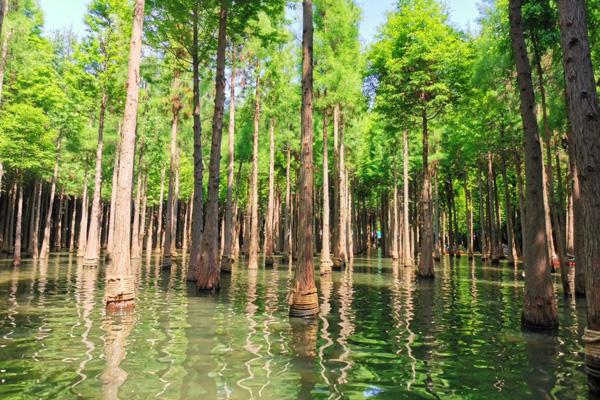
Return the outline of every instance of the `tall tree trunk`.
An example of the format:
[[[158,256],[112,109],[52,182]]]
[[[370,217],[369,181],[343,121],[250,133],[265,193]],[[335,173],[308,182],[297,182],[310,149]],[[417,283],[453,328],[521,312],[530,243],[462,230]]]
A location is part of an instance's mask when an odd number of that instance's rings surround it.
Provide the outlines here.
[[[56,185],[58,177],[59,161],[61,146],[61,141],[60,136],[57,140],[56,149],[56,156],[53,174],[51,181],[50,198],[46,215],[43,238],[42,244],[40,252],[40,259],[44,260],[48,258],[50,243],[50,234],[52,222],[52,213],[54,206],[54,201],[56,189]]]
[[[535,101],[529,61],[527,53],[523,30],[523,22],[521,12],[522,0],[510,0],[509,14],[510,18],[510,29],[513,51],[518,73],[518,83],[520,88],[521,110],[525,140],[526,170],[526,218],[524,238],[525,246],[524,256],[525,272],[525,298],[523,306],[522,323],[524,327],[547,328],[554,328],[558,326],[557,310],[547,254],[544,208],[543,207],[543,183],[542,179],[543,169],[537,119],[535,113]]]
[[[313,215],[313,84],[313,13],[312,0],[303,0],[303,9],[302,78],[301,139],[301,167],[299,185],[300,196],[299,215],[298,260],[296,266],[294,283],[290,298],[290,317],[312,317],[319,312],[317,289],[314,282],[313,243],[312,237],[313,233],[312,219]]]
[[[153,246],[153,239],[154,217],[154,206],[150,206],[148,212],[148,216],[149,220],[148,227],[146,235],[146,257],[148,261],[151,257]]]
[[[117,179],[119,167],[119,157],[121,139],[122,131],[121,132],[122,126],[119,122],[118,133],[118,141],[114,157],[113,167],[113,171],[111,183],[111,194],[110,213],[107,244],[106,257],[108,259],[112,258],[113,240],[115,220],[115,207],[117,188]]]
[[[515,154],[515,163],[517,182],[519,202],[519,213],[520,217],[519,220],[522,238],[525,233],[525,203],[524,186],[522,176],[522,171],[521,156],[518,150]],[[524,240],[522,240],[521,253],[521,257],[524,252]]]
[[[156,234],[157,238],[155,244],[155,252],[160,254],[163,243],[163,229],[162,225],[163,215],[164,193],[165,171],[164,167],[161,171],[161,180],[159,202],[159,207],[157,217],[157,232]]]
[[[321,275],[331,273],[331,268],[334,262],[331,260],[330,239],[330,213],[329,190],[329,174],[328,151],[328,133],[329,111],[325,110],[323,113],[323,205],[322,216],[323,220],[322,225],[322,240],[320,272]]]
[[[136,190],[136,196],[134,206],[134,210],[132,230],[131,247],[131,259],[140,259],[141,255],[139,231],[140,227],[141,202],[143,187],[142,162],[142,156],[140,153],[140,157],[138,163],[138,168]]]
[[[232,60],[230,84],[229,125],[228,132],[228,157],[227,197],[225,211],[225,233],[223,249],[224,249],[224,255],[221,264],[221,272],[230,272],[232,263],[234,262],[233,254],[233,244],[235,232],[233,213],[233,191],[234,179],[235,157],[235,101],[236,69],[236,55],[234,50],[232,56]]]
[[[33,224],[31,230],[31,241],[29,245],[31,254],[34,261],[39,259],[39,234],[40,216],[41,204],[42,186],[42,182],[40,179],[36,179],[35,184],[34,194],[33,215]]]
[[[514,235],[513,220],[513,216],[510,197],[507,174],[507,170],[506,159],[504,154],[502,154],[501,159],[501,171],[503,180],[504,190],[505,211],[506,215],[506,230],[508,243],[509,253],[507,260],[511,263],[515,262],[517,258],[515,242]]]
[[[56,219],[54,241],[54,247],[55,251],[60,251],[62,242],[62,228],[63,224],[62,224],[64,212],[64,188],[62,188],[59,195],[58,200],[59,198],[58,205],[58,214]]]
[[[144,247],[144,237],[146,230],[146,220],[147,198],[147,184],[148,176],[144,175],[143,183],[142,188],[142,201],[140,215],[139,229],[138,240],[139,240],[140,256]]]
[[[584,233],[581,237],[576,237],[575,248],[582,247],[580,254],[586,255],[582,259],[576,258],[576,266],[585,270],[585,289],[587,308],[587,326],[584,336],[588,385],[593,393],[600,393],[600,353],[599,349],[600,327],[600,227],[600,156],[600,108],[591,60],[587,24],[585,0],[559,1],[560,26],[564,65],[568,114],[573,137],[575,158],[578,176],[579,198],[575,205],[579,210],[581,218],[575,221],[577,229]],[[581,238],[583,243],[576,240]]]
[[[119,170],[117,180],[118,189],[115,205],[115,223],[113,241],[113,258],[107,272],[107,279],[105,293],[105,302],[108,310],[115,310],[133,307],[135,298],[134,277],[131,270],[130,245],[131,204],[137,116],[139,93],[140,66],[144,13],[144,0],[136,0],[134,7],[133,26],[131,35],[126,99],[122,125],[123,131],[119,157]]]
[[[173,250],[173,246],[175,238],[173,233],[175,229],[177,222],[176,204],[177,200],[176,191],[176,177],[178,170],[177,136],[179,123],[179,115],[182,108],[181,97],[179,91],[179,71],[175,70],[172,86],[173,97],[172,100],[172,114],[171,133],[170,156],[169,182],[167,200],[167,207],[165,229],[165,237],[163,250],[162,267],[167,268],[172,265]]]
[[[23,194],[24,188],[22,183],[17,186],[18,190],[16,222],[13,258],[13,266],[21,266],[22,234],[22,225],[23,203]]]
[[[287,262],[291,261],[292,257],[292,214],[291,181],[291,148],[289,144],[286,147],[287,158],[286,167],[286,189],[285,200],[284,225],[284,246],[283,251],[284,255],[283,259]]]
[[[227,0],[221,0],[220,5],[218,40],[217,47],[217,58],[215,100],[212,135],[211,154],[209,169],[208,196],[206,211],[206,219],[204,227],[201,249],[201,255],[197,285],[200,290],[217,290],[220,286],[220,272],[218,254],[218,210],[221,148],[225,94],[225,62],[227,17],[228,11]]]
[[[69,253],[73,253],[75,249],[75,232],[77,213],[77,198],[75,195],[72,200],[72,206],[70,223],[69,234],[70,232],[69,243]]]
[[[490,226],[490,245],[491,243],[490,260],[493,263],[499,263],[500,255],[499,241],[498,238],[499,233],[496,219],[494,214],[497,201],[494,190],[495,175],[493,165],[493,157],[491,152],[488,152],[487,157],[487,177],[488,199],[489,216]]]
[[[474,245],[473,241],[474,237],[473,226],[473,210],[472,193],[469,187],[468,180],[468,176],[465,172],[464,182],[465,200],[466,219],[467,231],[467,254],[469,260],[473,259],[474,253]]]
[[[78,246],[77,257],[83,257],[85,253],[87,239],[88,225],[88,178],[86,172],[84,179],[83,198],[82,196],[81,210],[82,208],[79,230]]]
[[[421,247],[418,271],[419,278],[434,278],[433,261],[433,222],[431,204],[431,173],[428,156],[429,150],[429,144],[428,119],[425,104],[422,104],[422,132],[423,154],[423,184],[421,198],[422,213],[421,214],[422,222],[420,234]]]
[[[485,215],[484,206],[485,200],[481,175],[482,173],[481,168],[478,168],[477,172],[477,176],[479,197],[479,220],[480,232],[479,236],[480,242],[480,249],[482,260],[485,260],[487,251],[486,242]]]
[[[335,201],[334,206],[336,214],[334,232],[334,253],[333,264],[337,267],[342,267],[346,261],[346,256],[345,252],[346,246],[345,220],[344,213],[344,190],[343,186],[344,176],[344,162],[342,153],[343,145],[343,138],[340,131],[340,107],[337,103],[334,107],[333,119],[334,131],[334,161],[336,168],[336,179],[334,187],[335,197]]]
[[[405,128],[403,131],[403,216],[404,220],[403,225],[404,232],[403,233],[403,266],[408,267],[413,266],[413,262],[410,243],[410,216],[409,207],[410,203],[409,188],[409,155],[408,132]]]
[[[104,92],[101,99],[99,117],[98,139],[96,157],[94,188],[92,203],[92,209],[90,219],[90,226],[88,234],[84,259],[84,263],[88,265],[97,265],[100,252],[99,235],[101,216],[100,212],[101,206],[102,174],[103,140],[103,136],[106,110],[108,99],[106,92]]]
[[[265,265],[273,265],[274,241],[274,222],[275,200],[275,138],[274,127],[275,123],[273,117],[271,117],[269,123],[269,137],[270,141],[269,154],[269,169],[268,206],[266,211],[265,234],[265,242],[264,246],[265,252]]]
[[[256,86],[255,99],[254,122],[253,140],[252,167],[250,185],[250,203],[251,207],[249,240],[248,255],[248,269],[258,269],[259,228],[258,213],[258,162],[259,140],[260,105],[260,67],[257,62],[256,69]]]
[[[200,83],[200,74],[199,70],[200,66],[199,21],[199,3],[195,1],[193,9],[193,43],[192,60],[193,82],[193,116],[194,146],[194,190],[191,231],[191,244],[190,261],[187,276],[187,281],[195,281],[198,273],[198,268],[200,261],[204,213],[203,198],[203,174],[204,168],[202,154],[202,135],[201,112]]]

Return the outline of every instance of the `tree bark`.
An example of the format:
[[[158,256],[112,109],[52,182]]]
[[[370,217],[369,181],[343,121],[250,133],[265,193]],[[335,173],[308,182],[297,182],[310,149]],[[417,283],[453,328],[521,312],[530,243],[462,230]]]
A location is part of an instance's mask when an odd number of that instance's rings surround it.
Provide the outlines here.
[[[301,166],[299,184],[300,195],[299,214],[298,261],[297,261],[293,288],[290,294],[290,317],[314,317],[319,311],[317,291],[314,280],[313,249],[313,228],[312,224],[313,210],[313,99],[313,7],[312,0],[303,0],[302,80],[301,137]]]
[[[344,213],[345,209],[344,204],[344,189],[343,185],[344,177],[344,158],[342,153],[343,147],[343,138],[340,131],[340,107],[338,103],[334,107],[333,121],[334,129],[334,162],[336,166],[336,181],[334,186],[335,198],[334,208],[336,213],[334,233],[334,253],[333,264],[338,268],[344,266],[346,261],[346,252],[345,254],[346,245],[345,218]]]
[[[72,205],[70,225],[69,233],[70,231],[69,246],[69,253],[73,253],[75,249],[75,232],[77,213],[77,197],[74,196],[72,200]]]
[[[291,183],[291,148],[289,144],[286,147],[287,158],[286,167],[286,187],[284,221],[284,237],[283,260],[287,262],[291,261],[292,257],[292,229],[291,222],[293,213],[292,212]]]
[[[225,58],[227,17],[228,11],[227,0],[221,0],[220,5],[218,40],[217,47],[217,58],[215,100],[212,135],[211,154],[209,169],[208,197],[203,235],[201,249],[201,255],[197,280],[197,285],[200,290],[218,290],[220,286],[220,272],[218,254],[218,210],[221,148],[225,94]]]
[[[547,252],[543,199],[544,194],[542,177],[543,169],[539,136],[539,130],[535,113],[535,102],[530,65],[527,53],[523,30],[523,23],[521,11],[522,0],[510,0],[509,14],[510,18],[510,31],[513,51],[517,69],[521,101],[521,111],[525,140],[526,185],[527,189],[526,202],[526,218],[524,238],[525,246],[524,256],[525,272],[525,298],[523,306],[522,323],[524,327],[543,328],[556,328],[558,324],[557,312]]]
[[[176,204],[177,200],[176,191],[176,185],[178,166],[177,138],[179,122],[179,115],[182,108],[181,97],[179,91],[179,71],[175,70],[172,86],[173,97],[172,100],[172,115],[171,132],[170,155],[169,183],[168,187],[166,220],[165,227],[165,237],[163,250],[162,267],[167,268],[172,265],[173,250],[173,246],[175,239],[174,233],[177,222]]]
[[[252,167],[250,185],[250,202],[251,206],[250,225],[249,243],[248,252],[248,269],[258,269],[259,232],[258,209],[258,171],[259,133],[260,111],[260,67],[257,61],[256,70],[256,85],[255,98],[254,121],[253,142],[252,163]]]
[[[198,268],[200,261],[201,248],[204,222],[203,187],[203,176],[204,168],[202,154],[202,135],[201,112],[200,83],[200,76],[199,69],[200,65],[199,44],[199,4],[195,1],[193,9],[193,45],[192,60],[193,82],[193,116],[194,146],[194,190],[191,235],[191,244],[190,261],[187,276],[187,281],[195,281],[198,274]]]
[[[275,200],[275,132],[274,134],[275,126],[274,118],[270,117],[269,136],[270,141],[269,154],[269,167],[268,198],[266,214],[265,231],[265,242],[264,246],[265,252],[265,265],[273,265],[274,241],[274,222]]]
[[[410,243],[410,216],[409,207],[410,203],[409,188],[409,153],[408,132],[405,128],[403,131],[403,220],[404,218],[403,227],[404,230],[403,235],[403,266],[408,267],[413,266],[413,262]]]
[[[51,181],[50,198],[46,215],[42,245],[40,251],[40,259],[44,260],[48,258],[50,243],[50,233],[52,221],[52,213],[54,206],[54,202],[56,187],[58,176],[59,165],[59,161],[61,146],[61,141],[60,136],[57,140],[56,149],[56,157],[53,174]]]
[[[229,124],[228,133],[228,149],[229,153],[228,164],[227,191],[227,197],[225,211],[225,233],[223,249],[224,253],[221,263],[221,272],[230,272],[234,261],[233,254],[233,243],[235,232],[233,213],[233,193],[234,179],[235,157],[235,95],[236,75],[237,71],[236,66],[236,56],[234,51],[232,55],[232,60],[230,84]]]
[[[331,259],[330,240],[330,213],[329,190],[329,174],[328,151],[328,133],[329,111],[325,110],[323,113],[323,205],[322,216],[323,220],[322,225],[322,240],[320,274],[322,275],[330,273],[333,262]]]
[[[16,222],[13,258],[13,266],[17,267],[21,265],[22,236],[22,225],[23,203],[23,192],[24,188],[22,183],[17,186],[18,192]]]
[[[113,171],[111,185],[111,193],[110,214],[108,232],[107,248],[106,253],[106,258],[110,259],[112,255],[113,243],[114,228],[115,222],[115,207],[117,187],[117,179],[119,167],[119,159],[120,145],[122,133],[121,128],[122,128],[121,123],[119,123],[118,132],[118,142],[116,148],[113,165]]]
[[[132,230],[131,247],[131,259],[141,259],[140,239],[139,235],[140,229],[141,201],[143,188],[142,165],[142,153],[140,156],[138,163],[138,168],[136,190],[136,197],[134,205],[134,210]]]
[[[130,246],[131,203],[132,195],[132,184],[134,160],[138,103],[139,95],[140,66],[145,0],[136,0],[134,5],[133,26],[131,36],[128,70],[127,91],[122,125],[123,129],[122,140],[119,155],[119,168],[117,180],[118,187],[115,205],[115,226],[113,240],[113,258],[107,272],[105,299],[107,310],[115,310],[134,307],[135,290],[134,285],[134,278],[131,271]]]
[[[155,252],[160,254],[163,243],[163,229],[162,225],[163,215],[164,193],[165,170],[164,167],[161,171],[161,181],[159,202],[159,206],[157,218],[157,232],[156,234],[157,238],[155,244]]]
[[[493,157],[490,151],[487,156],[487,177],[488,199],[490,230],[490,246],[491,244],[490,258],[491,264],[499,263],[501,253],[500,252],[498,236],[499,232],[495,216],[495,208],[498,200],[495,198],[494,183],[495,181],[494,176]]]
[[[600,148],[600,107],[590,53],[585,0],[559,0],[560,29],[564,64],[568,114],[573,137],[575,160],[578,175],[579,197],[575,204],[576,212],[576,229],[584,232],[580,237],[576,236],[575,251],[585,256],[576,260],[576,267],[585,270],[585,289],[587,308],[587,326],[584,338],[589,389],[594,393],[600,392],[600,361],[597,338],[600,333],[600,227]],[[582,248],[581,252],[577,251],[578,246]]]
[[[510,197],[507,174],[507,170],[506,159],[504,154],[502,154],[501,159],[501,171],[503,180],[504,190],[505,211],[506,215],[506,230],[509,250],[509,254],[507,259],[510,263],[514,263],[517,259],[516,249],[514,235],[513,220],[513,216],[511,204]]]
[[[87,172],[84,178],[84,184],[82,201],[81,206],[82,209],[79,229],[78,248],[77,257],[83,257],[85,253],[87,239],[88,225],[88,183]]]
[[[34,194],[33,215],[33,222],[31,235],[30,250],[33,260],[39,260],[39,229],[41,214],[40,216],[41,204],[42,186],[42,182],[40,179],[36,179],[35,184]]]
[[[102,175],[103,137],[106,110],[108,99],[107,93],[105,91],[101,97],[99,116],[98,141],[97,145],[95,170],[94,189],[92,201],[92,209],[90,219],[90,226],[88,234],[84,259],[84,264],[89,265],[97,265],[100,251],[99,240],[99,235],[101,215],[100,213],[101,205]]]
[[[422,104],[422,132],[423,154],[423,184],[421,196],[421,200],[422,210],[421,214],[422,222],[420,234],[421,247],[418,271],[419,278],[434,278],[433,261],[433,223],[431,204],[431,173],[428,156],[429,151],[428,128],[428,120],[426,106]]]

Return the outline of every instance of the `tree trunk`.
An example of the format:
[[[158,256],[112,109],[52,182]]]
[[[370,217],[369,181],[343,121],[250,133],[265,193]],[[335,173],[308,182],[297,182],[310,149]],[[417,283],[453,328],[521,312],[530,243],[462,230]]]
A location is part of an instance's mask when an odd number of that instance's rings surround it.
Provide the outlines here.
[[[146,220],[147,198],[147,180],[148,178],[146,174],[143,179],[142,192],[142,203],[141,207],[140,216],[138,240],[139,240],[140,256],[144,247],[144,237],[146,230]]]
[[[162,225],[163,215],[164,193],[165,170],[164,167],[161,171],[161,181],[159,202],[159,206],[157,218],[157,232],[156,234],[157,238],[155,244],[155,252],[160,254],[163,243],[163,229]]]
[[[547,328],[554,328],[558,326],[557,310],[547,254],[544,208],[543,207],[544,196],[542,176],[543,170],[538,126],[535,111],[535,101],[529,61],[527,53],[523,30],[523,24],[521,12],[522,0],[510,0],[510,30],[513,50],[518,74],[521,102],[521,113],[525,138],[525,156],[527,193],[526,198],[526,218],[524,239],[525,245],[524,257],[525,271],[525,298],[523,306],[522,323],[524,327]]]
[[[424,103],[422,106],[422,127],[423,159],[423,184],[421,198],[422,211],[421,215],[422,221],[421,229],[420,233],[421,247],[418,272],[419,277],[424,278],[434,278],[433,261],[433,223],[431,204],[431,171],[429,165],[428,154],[429,146],[428,135],[429,137],[427,111]]]
[[[77,257],[83,257],[85,253],[87,239],[88,225],[88,183],[87,172],[84,178],[84,184],[82,201],[81,206],[82,209],[79,229],[78,248]]]
[[[233,193],[234,179],[235,157],[235,100],[236,68],[236,56],[234,51],[232,55],[232,60],[230,84],[229,124],[228,135],[228,149],[229,153],[228,164],[227,193],[227,197],[225,211],[225,233],[223,249],[224,249],[224,255],[221,264],[221,272],[230,272],[234,260],[232,255],[233,249],[233,243],[235,232],[233,213]]]
[[[72,202],[72,207],[70,225],[69,233],[70,231],[69,246],[69,253],[73,253],[75,249],[75,232],[77,213],[77,197],[73,197]]]
[[[501,252],[499,246],[499,233],[497,223],[495,216],[495,208],[498,200],[495,198],[494,185],[495,180],[494,177],[495,175],[493,165],[493,157],[490,151],[487,156],[487,177],[488,199],[490,234],[490,246],[491,244],[490,258],[491,264],[499,263]]]
[[[334,114],[333,118],[334,126],[334,161],[336,165],[336,181],[334,186],[335,198],[336,225],[334,230],[335,234],[334,239],[334,253],[333,264],[338,268],[344,266],[346,261],[346,255],[345,251],[346,247],[345,217],[344,213],[345,209],[344,204],[344,189],[343,185],[344,179],[343,133],[343,128],[340,133],[340,108],[338,103],[334,107]]]
[[[215,100],[212,135],[211,154],[209,169],[208,196],[206,215],[201,248],[201,255],[197,285],[200,290],[217,290],[220,286],[220,272],[218,254],[218,211],[221,147],[223,124],[223,119],[225,95],[225,61],[227,16],[228,12],[226,0],[221,0],[220,5],[218,40],[217,47],[217,58]]]
[[[23,202],[23,192],[24,188],[22,183],[17,186],[18,190],[16,222],[13,258],[13,266],[17,267],[21,265],[22,236],[22,224]]]
[[[291,149],[289,143],[286,147],[287,158],[286,167],[286,187],[284,221],[284,234],[283,261],[289,262],[292,258],[292,228],[291,223],[292,215],[291,180],[290,174],[291,172]]]
[[[103,136],[105,115],[108,99],[106,92],[103,92],[101,102],[99,116],[98,141],[96,155],[94,189],[92,201],[92,209],[90,219],[90,226],[88,234],[84,259],[84,264],[89,265],[97,265],[100,251],[99,236],[101,216],[100,212],[101,206],[102,174],[103,140]]]
[[[48,208],[45,221],[43,239],[41,248],[40,253],[40,259],[44,260],[48,258],[50,243],[50,233],[52,222],[52,213],[54,206],[54,202],[56,187],[58,176],[59,161],[61,145],[60,136],[57,140],[56,149],[56,158],[55,162],[53,175],[51,180],[50,197]]]
[[[249,240],[248,257],[248,269],[258,269],[259,228],[258,213],[258,162],[259,140],[260,105],[260,67],[257,62],[256,71],[256,86],[255,99],[254,122],[253,141],[252,164],[250,187],[250,201],[251,207]]]
[[[110,213],[110,217],[109,221],[107,247],[106,254],[106,258],[109,259],[112,257],[113,241],[114,230],[115,220],[115,207],[117,187],[117,179],[119,167],[119,160],[118,156],[120,151],[120,145],[122,132],[121,130],[122,126],[119,122],[118,133],[118,143],[116,147],[113,165],[113,171],[111,183],[111,194]]]
[[[172,114],[171,133],[170,156],[169,182],[167,200],[167,208],[165,228],[165,237],[163,251],[162,267],[167,268],[172,265],[174,234],[175,228],[177,223],[176,204],[177,200],[176,191],[176,177],[178,170],[177,137],[179,121],[179,116],[182,106],[179,90],[179,71],[175,70],[172,86],[173,97],[172,100]]]
[[[522,239],[525,234],[525,203],[524,186],[522,176],[522,168],[520,152],[518,150],[515,154],[515,164],[517,181],[519,202],[519,213],[520,217],[519,219]],[[524,252],[524,240],[522,240],[521,253],[521,257]]]
[[[195,2],[193,9],[193,45],[192,60],[193,82],[193,102],[194,160],[194,190],[192,219],[191,230],[191,244],[190,261],[187,276],[187,281],[195,281],[198,274],[198,268],[200,261],[201,247],[203,231],[204,218],[203,195],[203,174],[204,168],[202,154],[202,135],[201,112],[200,83],[199,26],[199,15],[198,2]]]
[[[131,35],[128,71],[127,91],[122,125],[123,131],[119,157],[119,170],[117,180],[118,187],[115,205],[115,223],[113,241],[113,258],[107,272],[105,302],[108,310],[115,310],[133,307],[135,298],[134,277],[131,270],[130,245],[131,204],[137,116],[139,93],[140,66],[144,13],[144,0],[136,0],[134,7],[133,26]]]
[[[506,215],[506,230],[509,250],[508,259],[507,257],[508,262],[513,263],[517,260],[516,248],[515,244],[513,222],[513,216],[510,198],[509,188],[508,184],[506,160],[504,153],[501,158],[501,171],[503,180],[504,190],[505,211]]]
[[[320,272],[321,275],[331,273],[331,268],[334,262],[331,260],[330,239],[330,214],[329,191],[329,175],[328,152],[328,123],[329,113],[327,109],[323,113],[323,205],[322,216],[323,220],[322,225],[322,240]]]
[[[270,142],[269,161],[268,204],[266,212],[265,231],[265,242],[264,246],[265,252],[265,265],[273,265],[274,241],[274,222],[275,200],[275,144],[274,127],[275,123],[273,117],[270,118],[269,134]]]
[[[154,217],[154,206],[150,206],[152,207],[149,207],[148,215],[149,213],[148,219],[149,217],[148,229],[146,235],[146,257],[148,261],[151,257],[153,246],[153,239]]]
[[[409,188],[409,153],[408,132],[405,128],[403,131],[403,220],[403,230],[404,228],[403,237],[403,266],[408,267],[413,266],[413,262],[410,243],[410,222],[409,207],[410,203]]]
[[[303,0],[303,7],[302,80],[301,137],[301,167],[299,183],[300,198],[299,217],[298,257],[293,288],[290,294],[290,317],[312,317],[319,312],[317,289],[314,280],[313,249],[313,228],[312,224],[313,210],[313,86],[313,13],[312,0]]]
[[[600,157],[600,108],[591,60],[587,25],[585,0],[559,1],[560,26],[564,65],[568,114],[573,137],[575,160],[577,166],[579,198],[575,205],[579,212],[581,219],[576,219],[576,229],[582,231],[582,243],[576,239],[575,245],[577,253],[585,255],[582,259],[576,258],[577,268],[583,267],[585,274],[585,288],[587,308],[587,326],[584,336],[589,389],[594,393],[600,392],[600,353],[598,348],[600,331],[600,227]],[[578,252],[577,247],[582,247],[582,251]],[[574,211],[577,218],[578,211]]]
[[[139,235],[140,229],[141,201],[143,188],[142,165],[142,153],[140,156],[138,163],[138,168],[136,190],[136,196],[134,206],[134,210],[132,230],[131,247],[131,259],[141,259],[140,239]]]

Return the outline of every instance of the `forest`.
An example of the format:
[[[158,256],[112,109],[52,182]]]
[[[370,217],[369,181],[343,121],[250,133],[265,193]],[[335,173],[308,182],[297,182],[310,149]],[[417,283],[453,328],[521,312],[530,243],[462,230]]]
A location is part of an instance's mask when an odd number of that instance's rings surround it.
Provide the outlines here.
[[[83,36],[68,28],[48,32],[39,0],[0,0],[0,397],[5,398],[405,398],[596,398],[600,391],[600,0],[483,0],[476,25],[468,29],[451,22],[448,6],[441,0],[396,0],[371,43],[361,39],[359,29],[367,2],[339,0],[86,0]]]

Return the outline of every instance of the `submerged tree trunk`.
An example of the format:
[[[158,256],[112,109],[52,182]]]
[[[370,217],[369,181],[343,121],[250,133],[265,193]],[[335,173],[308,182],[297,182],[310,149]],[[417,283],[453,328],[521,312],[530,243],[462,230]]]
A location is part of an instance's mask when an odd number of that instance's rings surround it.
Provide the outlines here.
[[[217,290],[220,286],[220,272],[218,254],[218,210],[221,148],[225,94],[225,66],[226,32],[228,8],[226,0],[221,0],[220,5],[218,40],[217,47],[217,58],[215,100],[212,135],[211,154],[209,169],[208,196],[206,215],[201,248],[201,255],[197,285],[200,290]]]
[[[329,190],[329,174],[328,151],[328,123],[329,113],[326,109],[323,113],[323,205],[322,216],[323,220],[322,225],[322,240],[320,272],[321,275],[331,273],[331,268],[334,262],[331,260],[330,239],[330,213]]]
[[[233,194],[234,178],[235,156],[235,96],[236,66],[236,56],[234,50],[232,58],[230,85],[229,123],[228,136],[229,143],[228,146],[229,155],[228,162],[227,197],[225,211],[225,233],[223,249],[223,255],[221,263],[221,272],[230,272],[232,263],[234,262],[233,251],[233,244],[235,232],[233,213]]]
[[[299,183],[300,196],[299,213],[298,261],[296,267],[294,283],[289,297],[290,307],[290,317],[312,317],[319,312],[317,289],[314,280],[313,249],[313,228],[312,224],[313,210],[313,93],[313,13],[312,0],[303,0],[302,84],[301,139],[301,169]]]
[[[193,120],[194,142],[194,189],[191,231],[191,245],[190,260],[187,275],[187,281],[195,281],[198,274],[198,269],[200,261],[204,213],[203,198],[203,174],[204,168],[202,156],[202,135],[201,112],[200,87],[200,60],[199,49],[200,45],[199,40],[199,4],[195,1],[193,9],[193,44],[192,55],[193,87]]]
[[[59,157],[61,146],[61,142],[60,137],[57,139],[56,152],[57,153],[56,157],[53,174],[51,182],[50,194],[50,198],[47,210],[44,228],[43,240],[40,252],[40,259],[44,260],[48,258],[50,242],[50,234],[52,222],[52,214],[54,206],[54,201],[56,189],[56,185],[58,177],[59,161]]]
[[[270,141],[269,154],[269,167],[268,198],[266,214],[265,229],[265,242],[264,246],[265,252],[265,265],[273,265],[274,241],[274,222],[275,200],[275,139],[274,132],[275,126],[274,118],[270,117],[269,136]]]
[[[173,96],[172,101],[172,114],[171,133],[170,156],[169,183],[167,201],[167,208],[165,228],[165,237],[163,250],[162,267],[169,267],[172,265],[173,249],[173,245],[175,238],[173,233],[177,224],[176,205],[177,200],[176,189],[176,184],[178,168],[177,136],[179,123],[179,115],[182,108],[181,97],[179,91],[179,71],[176,69],[172,85]]]
[[[344,177],[343,136],[343,128],[340,132],[340,108],[338,103],[334,107],[333,123],[334,127],[334,161],[336,165],[336,181],[334,186],[335,198],[335,204],[334,208],[336,213],[334,233],[334,253],[333,264],[337,267],[342,267],[346,261],[346,255],[345,251],[346,247],[345,217],[344,194],[344,185],[343,187]]]
[[[123,128],[122,140],[119,155],[119,170],[117,180],[118,187],[115,205],[115,224],[112,262],[108,268],[105,295],[105,302],[108,310],[115,310],[133,307],[135,298],[134,277],[131,270],[130,249],[130,230],[132,186],[138,102],[139,96],[140,63],[144,14],[144,0],[136,0],[134,7],[133,26],[131,35],[128,71],[127,92],[122,126]]]
[[[97,265],[100,251],[100,246],[99,239],[100,235],[101,205],[102,175],[103,139],[104,126],[105,116],[108,99],[106,92],[104,92],[101,99],[99,119],[98,138],[96,157],[95,175],[94,184],[94,189],[92,201],[92,209],[90,219],[90,226],[88,234],[84,259],[84,263],[88,265]]]
[[[429,144],[428,135],[429,137],[427,111],[423,103],[422,116],[422,132],[423,154],[423,184],[421,198],[422,211],[421,216],[422,220],[420,233],[421,247],[418,272],[419,277],[424,278],[434,278],[433,261],[433,222],[431,204],[431,173],[428,156]]]
[[[33,214],[33,218],[30,245],[29,243],[30,250],[33,260],[39,260],[39,234],[40,216],[41,204],[42,186],[42,182],[40,179],[36,179],[35,184],[34,195]]]
[[[161,182],[160,189],[159,206],[157,218],[157,232],[156,234],[157,238],[155,244],[155,252],[160,254],[163,243],[163,226],[162,222],[163,218],[164,191],[165,171],[164,167],[161,171]]]
[[[510,0],[510,31],[512,44],[518,75],[518,83],[520,88],[521,110],[525,140],[526,170],[526,184],[527,188],[526,203],[526,219],[524,236],[525,292],[525,298],[523,306],[522,323],[524,327],[547,328],[554,328],[558,326],[557,310],[547,254],[544,210],[543,205],[543,182],[541,178],[543,173],[539,133],[535,111],[535,102],[530,65],[527,53],[523,30],[523,23],[521,11],[522,0]]]
[[[403,131],[403,220],[404,218],[403,227],[403,241],[402,239],[403,247],[403,264],[405,267],[409,267],[413,265],[410,241],[410,224],[409,205],[410,201],[409,190],[409,155],[408,132],[405,128]]]
[[[585,255],[583,259],[576,259],[576,266],[585,270],[585,289],[587,308],[587,325],[583,340],[585,345],[586,361],[589,387],[594,394],[600,392],[600,242],[600,165],[600,107],[590,53],[585,0],[559,1],[560,26],[565,76],[568,114],[573,137],[575,158],[577,169],[579,189],[579,198],[575,205],[582,219],[576,220],[576,229],[582,231],[582,243],[577,241],[575,247],[583,247],[580,253]]]
[[[258,269],[259,232],[258,209],[258,163],[259,141],[260,104],[260,67],[257,62],[256,71],[256,87],[255,98],[254,121],[253,142],[252,163],[252,167],[250,185],[250,197],[249,199],[251,208],[249,241],[248,254],[248,269]]]
[[[86,244],[87,240],[88,222],[88,178],[86,172],[84,179],[84,185],[82,201],[81,206],[82,210],[81,215],[79,230],[78,246],[77,257],[83,257],[85,253]]]
[[[291,225],[292,215],[291,180],[290,174],[291,172],[291,148],[289,144],[286,147],[287,160],[286,165],[286,188],[285,201],[284,224],[284,236],[283,259],[287,262],[291,261],[292,257],[292,227]]]
[[[22,183],[17,186],[18,191],[17,204],[16,223],[14,244],[13,261],[13,266],[21,266],[22,235],[22,225],[23,203],[23,195],[24,187]]]

